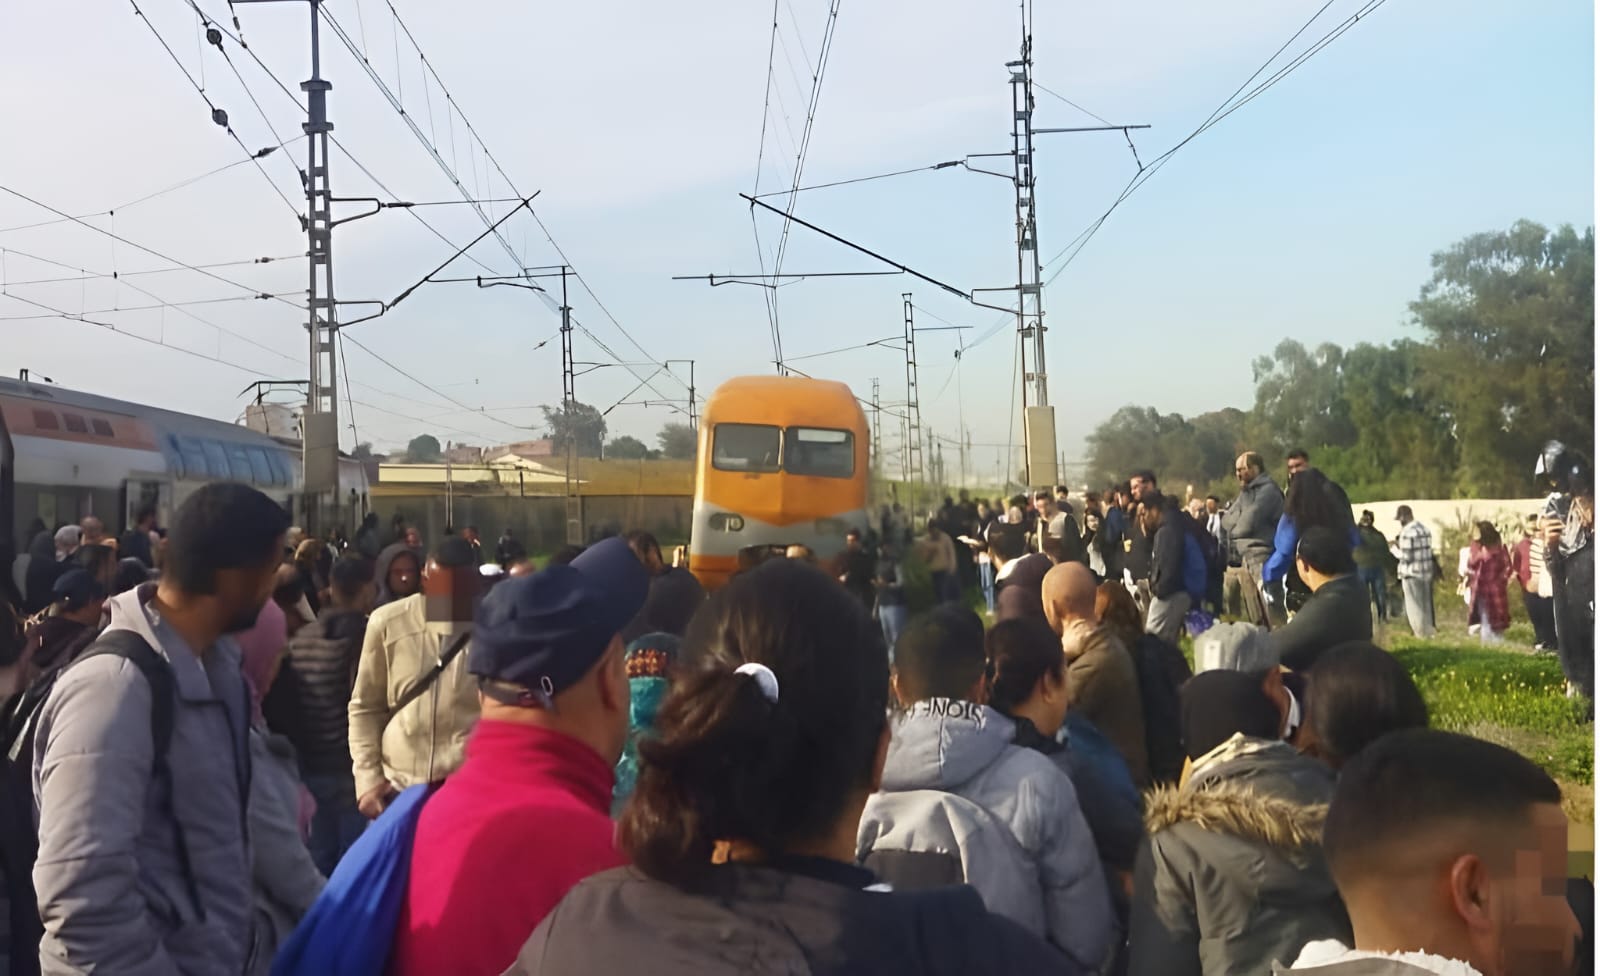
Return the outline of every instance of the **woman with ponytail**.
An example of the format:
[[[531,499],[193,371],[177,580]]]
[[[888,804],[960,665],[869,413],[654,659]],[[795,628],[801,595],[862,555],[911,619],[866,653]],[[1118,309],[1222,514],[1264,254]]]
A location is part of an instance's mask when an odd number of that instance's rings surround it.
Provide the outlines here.
[[[858,823],[868,797],[878,788],[888,742],[888,660],[879,630],[858,601],[820,570],[794,561],[776,559],[738,576],[714,595],[692,622],[680,652],[675,683],[658,716],[657,735],[640,743],[639,782],[618,823],[618,841],[633,864],[580,882],[536,931],[509,972],[522,976],[638,972],[675,976],[738,974],[905,974],[913,976],[1072,972],[1065,958],[1014,923],[988,913],[976,892],[966,886],[893,893],[855,863]]]

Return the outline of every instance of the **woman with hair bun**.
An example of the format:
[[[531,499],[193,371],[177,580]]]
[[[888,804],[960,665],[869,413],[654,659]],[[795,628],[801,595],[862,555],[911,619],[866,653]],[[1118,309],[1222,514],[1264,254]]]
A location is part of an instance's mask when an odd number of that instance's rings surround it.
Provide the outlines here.
[[[888,741],[888,658],[879,629],[851,594],[814,566],[778,559],[739,575],[714,595],[695,618],[681,648],[676,682],[658,717],[657,736],[641,742],[638,785],[620,819],[617,840],[634,865],[598,874],[575,887],[535,932],[509,973],[527,976],[635,972],[677,976],[735,974],[906,974],[912,976],[1071,972],[1066,958],[1014,923],[989,913],[974,889],[964,886],[909,892],[889,891],[855,863],[858,824],[867,799],[879,787]]]

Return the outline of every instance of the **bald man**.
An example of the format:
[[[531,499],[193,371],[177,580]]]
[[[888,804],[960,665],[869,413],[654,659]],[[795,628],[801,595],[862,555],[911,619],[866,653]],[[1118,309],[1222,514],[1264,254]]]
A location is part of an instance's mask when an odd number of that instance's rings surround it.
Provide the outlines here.
[[[1043,580],[1042,593],[1046,618],[1061,640],[1067,664],[1067,696],[1070,710],[1095,725],[1114,744],[1126,762],[1136,784],[1142,789],[1149,783],[1149,767],[1143,712],[1137,669],[1129,650],[1100,625],[1095,613],[1096,582],[1092,573],[1080,563],[1066,562],[1052,568]]]

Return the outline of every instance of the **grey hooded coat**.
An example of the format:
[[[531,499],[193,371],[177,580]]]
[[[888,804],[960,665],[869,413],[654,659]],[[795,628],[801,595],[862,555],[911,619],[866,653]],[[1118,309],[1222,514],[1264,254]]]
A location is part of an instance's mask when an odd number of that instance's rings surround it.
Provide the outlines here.
[[[934,699],[917,703],[893,730],[880,792],[868,799],[858,836],[858,853],[865,856],[877,851],[946,853],[961,857],[965,882],[978,890],[990,910],[1006,915],[1050,941],[1084,971],[1095,971],[1108,955],[1115,927],[1110,897],[1095,846],[1070,779],[1043,754],[1013,744],[1014,723],[989,707],[961,701]]]

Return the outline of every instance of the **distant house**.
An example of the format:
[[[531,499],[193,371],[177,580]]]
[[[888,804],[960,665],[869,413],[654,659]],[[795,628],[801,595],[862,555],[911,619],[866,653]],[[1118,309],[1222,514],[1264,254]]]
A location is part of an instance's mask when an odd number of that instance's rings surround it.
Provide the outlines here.
[[[486,456],[493,456],[497,457],[509,454],[525,459],[532,460],[545,459],[555,457],[557,452],[553,440],[546,438],[536,440],[511,443],[485,452]]]
[[[444,460],[454,464],[476,464],[482,461],[486,453],[486,449],[476,446],[460,444],[451,444],[444,450]]]

